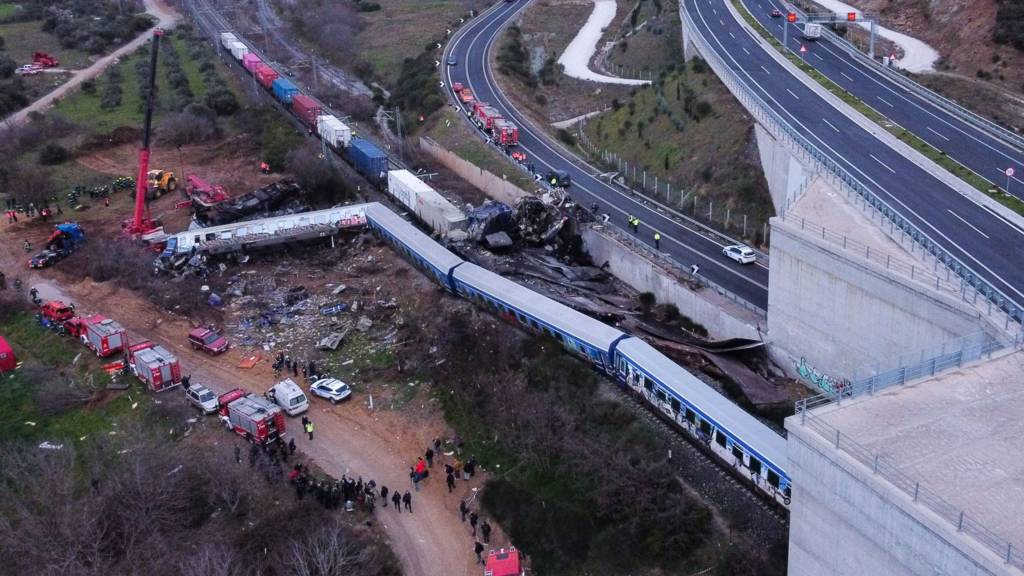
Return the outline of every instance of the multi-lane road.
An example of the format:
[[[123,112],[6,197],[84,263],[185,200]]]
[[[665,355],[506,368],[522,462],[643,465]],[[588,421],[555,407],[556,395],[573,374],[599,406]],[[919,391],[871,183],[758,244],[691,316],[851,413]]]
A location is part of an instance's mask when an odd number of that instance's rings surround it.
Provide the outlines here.
[[[633,215],[641,220],[639,236],[651,245],[654,230],[662,234],[661,249],[685,267],[697,264],[701,275],[762,309],[767,308],[768,267],[766,261],[741,267],[720,254],[725,243],[716,235],[697,232],[698,225],[691,223],[684,226],[677,219],[668,217],[665,211],[644,203],[625,190],[598,177],[600,171],[584,162],[560,145],[517,110],[495,81],[488,63],[492,47],[511,20],[529,4],[524,1],[500,2],[471,21],[458,31],[446,47],[444,64],[451,55],[457,63],[453,66],[446,66],[443,76],[446,86],[459,82],[471,89],[477,98],[490,103],[518,125],[520,148],[526,153],[538,172],[544,173],[551,169],[564,170],[572,176],[570,192],[575,200],[587,206],[597,202],[601,211],[610,215],[614,223],[626,231],[626,216]]]
[[[766,52],[764,44],[734,17],[723,0],[683,0],[685,10],[713,51],[783,119],[956,258],[1017,304],[1024,304],[1024,271],[1019,264],[1024,247],[1024,230],[949,187],[934,174],[880,141],[868,129],[841,113]],[[520,126],[520,145],[541,172],[551,168],[566,170],[573,178],[573,195],[585,205],[596,201],[624,230],[626,214],[637,215],[643,223],[641,233],[647,240],[656,228],[665,239],[661,246],[681,263],[700,265],[702,274],[763,308],[767,301],[767,267],[737,267],[721,257],[719,243],[640,203],[627,192],[597,177],[598,171],[573,155],[515,109],[495,80],[488,64],[491,48],[502,31],[529,2],[500,2],[459,31],[445,50],[458,64],[445,68],[445,83],[460,82],[472,89],[477,98],[490,102]],[[811,48],[840,78],[853,77],[843,86],[858,87],[864,99],[871,98],[870,89],[894,106],[885,113],[898,122],[911,122],[903,117],[933,118],[934,138],[947,137],[957,141],[959,160],[974,169],[974,162],[997,166],[1007,164],[1015,151],[1004,143],[988,137],[942,111],[911,100],[907,93],[893,95],[886,90],[896,90],[863,63],[823,43]],[[768,16],[771,0],[749,0],[753,11],[762,10],[769,26],[778,24]],[[864,68],[859,82],[852,68]]]
[[[925,169],[880,141],[864,126],[841,113],[768,53],[764,43],[737,20],[729,10],[725,0],[682,0],[689,17],[715,54],[748,86],[789,124],[948,252],[1016,303],[1024,305],[1024,270],[1020,265],[1020,255],[1024,249],[1024,231],[943,183],[932,170]]]
[[[853,58],[843,49],[824,37],[817,42],[808,42],[801,37],[802,26],[787,23],[784,17],[771,18],[771,10],[776,9],[785,14],[787,8],[779,0],[743,0],[748,10],[781,42],[783,38],[783,26],[788,26],[788,47],[798,54],[802,45],[806,51],[802,53],[805,60],[838,85],[856,96],[882,114],[988,180],[1002,187],[1007,185],[1006,168],[1014,167],[1016,174],[1010,178],[1009,192],[1024,200],[1024,150],[973,125],[962,117],[951,113],[918,94],[903,87],[894,81],[879,67],[866,65],[862,60]]]

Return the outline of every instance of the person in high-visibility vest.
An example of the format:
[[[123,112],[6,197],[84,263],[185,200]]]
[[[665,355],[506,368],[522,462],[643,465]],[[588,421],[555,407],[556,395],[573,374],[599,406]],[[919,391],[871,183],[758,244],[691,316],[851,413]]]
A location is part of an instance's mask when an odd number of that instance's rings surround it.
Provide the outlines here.
[[[308,435],[311,442],[313,440],[314,430],[314,425],[312,421],[308,420],[305,424],[305,431]]]
[[[659,232],[655,232],[654,236],[654,240],[656,249],[660,249],[660,242],[661,236]]]

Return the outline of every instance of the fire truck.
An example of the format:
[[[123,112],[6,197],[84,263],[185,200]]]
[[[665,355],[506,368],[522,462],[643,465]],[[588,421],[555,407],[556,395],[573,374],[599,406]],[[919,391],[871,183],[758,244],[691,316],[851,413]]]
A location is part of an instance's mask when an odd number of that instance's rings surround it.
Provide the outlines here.
[[[227,428],[257,444],[267,444],[275,441],[285,433],[285,420],[283,412],[277,405],[258,395],[236,388],[224,394],[219,397],[219,418]]]
[[[65,322],[65,326],[72,335],[79,337],[83,345],[95,352],[98,357],[106,357],[123,350],[127,343],[127,334],[125,329],[117,322],[97,314],[91,316],[71,318]]]
[[[168,350],[147,340],[130,346],[126,355],[126,363],[131,372],[137,376],[153,393],[169,389],[181,384],[181,370],[179,360]]]
[[[485,567],[484,576],[525,576],[526,573],[522,566],[518,550],[511,546],[509,549],[502,548],[495,550],[493,549],[489,552],[484,565]]]
[[[516,146],[518,143],[518,129],[516,125],[509,121],[502,118],[498,118],[493,121],[492,134],[496,143],[504,147]]]
[[[502,119],[501,113],[495,108],[486,103],[478,102],[474,105],[473,112],[474,122],[481,128],[486,131],[491,131],[495,120]]]

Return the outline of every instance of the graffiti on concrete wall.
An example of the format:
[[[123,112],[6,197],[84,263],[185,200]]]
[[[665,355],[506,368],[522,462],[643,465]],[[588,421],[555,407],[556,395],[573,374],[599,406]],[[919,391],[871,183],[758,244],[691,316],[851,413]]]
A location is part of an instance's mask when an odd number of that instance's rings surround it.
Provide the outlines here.
[[[816,370],[806,362],[805,358],[802,356],[796,367],[798,375],[804,380],[812,384],[828,394],[838,395],[848,393],[849,387],[849,380],[833,377]]]

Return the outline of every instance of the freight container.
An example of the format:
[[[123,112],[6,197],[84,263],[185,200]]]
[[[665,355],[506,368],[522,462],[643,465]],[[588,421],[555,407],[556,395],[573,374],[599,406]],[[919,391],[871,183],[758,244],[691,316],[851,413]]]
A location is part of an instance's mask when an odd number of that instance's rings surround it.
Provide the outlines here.
[[[265,88],[270,89],[272,86],[273,82],[279,78],[278,73],[271,67],[264,63],[262,63],[257,65],[255,75],[259,83]]]
[[[493,124],[492,133],[496,142],[502,146],[508,147],[518,145],[518,129],[516,125],[509,121],[504,119],[496,119]]]
[[[233,57],[237,60],[241,61],[245,55],[249,53],[248,47],[244,44],[236,41],[235,43],[231,44],[230,49]]]
[[[495,120],[502,119],[501,113],[495,108],[484,103],[482,103],[474,107],[474,120],[478,126],[485,130],[491,130]]]
[[[312,98],[303,94],[296,94],[292,99],[291,105],[293,113],[305,124],[312,130],[316,128],[317,124],[317,117],[321,115],[322,107]]]
[[[272,84],[272,90],[275,97],[276,98],[283,103],[290,105],[294,96],[300,93],[299,88],[295,86],[292,82],[287,79],[278,77]]]
[[[181,372],[179,360],[167,349],[147,341],[130,346],[128,353],[128,364],[131,371],[152,391],[156,392],[169,389],[181,383]]]
[[[349,158],[357,170],[369,179],[378,182],[383,180],[388,169],[388,158],[386,154],[369,141],[353,137],[347,150]]]
[[[93,351],[100,357],[105,357],[120,351],[124,349],[127,339],[126,330],[115,321],[98,315],[81,318],[82,330],[80,336],[82,343]]]
[[[329,145],[338,150],[348,147],[351,139],[351,129],[333,115],[322,115],[317,117],[317,131],[321,138]]]
[[[466,229],[466,218],[463,212],[449,202],[428,184],[424,182],[407,170],[388,171],[388,192],[434,231],[443,235],[457,229],[462,230]]]
[[[262,60],[254,53],[250,52],[243,56],[242,61],[243,65],[251,74],[255,74],[258,65],[262,64]]]
[[[233,43],[238,42],[238,38],[232,33],[228,32],[222,32],[220,36],[221,43],[223,48],[230,50]]]

